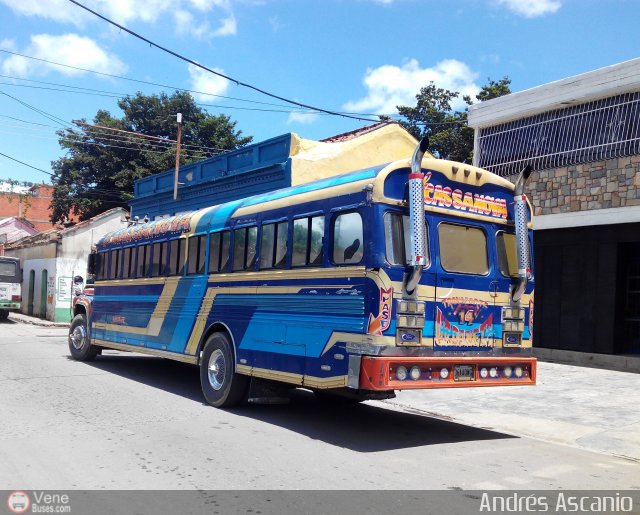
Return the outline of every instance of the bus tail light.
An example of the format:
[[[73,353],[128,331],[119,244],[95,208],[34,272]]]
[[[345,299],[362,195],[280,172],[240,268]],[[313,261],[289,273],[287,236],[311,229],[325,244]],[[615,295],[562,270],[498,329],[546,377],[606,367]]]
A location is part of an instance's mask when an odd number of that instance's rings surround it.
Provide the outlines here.
[[[22,299],[21,295],[12,295],[12,302],[21,302],[22,300]]]
[[[363,356],[361,360],[359,388],[368,390],[417,389],[452,387],[520,385],[534,385],[536,381],[536,358],[461,357],[457,358],[441,357],[397,357]]]

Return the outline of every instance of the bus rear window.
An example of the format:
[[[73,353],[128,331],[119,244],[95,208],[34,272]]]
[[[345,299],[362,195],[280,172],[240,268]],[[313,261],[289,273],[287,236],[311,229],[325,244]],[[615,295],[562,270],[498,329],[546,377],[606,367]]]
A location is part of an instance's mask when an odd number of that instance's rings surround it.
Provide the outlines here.
[[[518,274],[518,269],[516,243],[516,239],[515,235],[511,233],[499,232],[496,237],[497,243],[498,263],[500,272],[504,275],[510,277],[516,277]]]
[[[446,223],[441,223],[438,227],[441,265],[445,271],[479,275],[486,275],[489,270],[486,234],[480,229],[467,226]]]

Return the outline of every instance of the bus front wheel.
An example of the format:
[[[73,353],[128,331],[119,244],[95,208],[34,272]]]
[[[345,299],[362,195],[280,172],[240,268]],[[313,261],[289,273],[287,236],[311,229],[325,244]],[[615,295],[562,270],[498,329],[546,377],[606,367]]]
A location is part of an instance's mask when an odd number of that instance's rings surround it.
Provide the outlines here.
[[[214,407],[225,408],[235,406],[244,400],[248,389],[249,377],[236,373],[233,350],[228,337],[225,333],[218,332],[210,335],[205,344],[200,365],[200,375],[202,388],[206,401]]]
[[[100,351],[99,349],[92,345],[91,345],[87,327],[87,322],[84,314],[77,314],[74,318],[71,323],[69,331],[69,348],[71,356],[78,361],[88,361],[93,360]]]

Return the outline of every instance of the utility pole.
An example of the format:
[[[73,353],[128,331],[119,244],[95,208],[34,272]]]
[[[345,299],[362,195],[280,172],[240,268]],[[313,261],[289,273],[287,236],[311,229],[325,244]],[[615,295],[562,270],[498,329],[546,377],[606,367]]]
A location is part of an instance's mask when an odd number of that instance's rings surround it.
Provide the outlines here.
[[[177,136],[176,159],[174,181],[174,188],[173,199],[177,201],[178,185],[179,176],[180,158],[181,134],[182,114],[177,112]]]

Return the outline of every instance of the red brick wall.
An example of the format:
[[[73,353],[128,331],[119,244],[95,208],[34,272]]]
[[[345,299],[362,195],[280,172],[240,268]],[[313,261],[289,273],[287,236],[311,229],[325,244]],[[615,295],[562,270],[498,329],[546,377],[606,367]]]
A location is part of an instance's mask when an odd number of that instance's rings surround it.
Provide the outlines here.
[[[11,193],[0,193],[0,218],[5,217],[19,217],[24,218],[31,223],[40,231],[44,231],[56,227],[50,221],[50,217],[51,211],[50,206],[53,190],[53,186],[43,185],[37,185],[32,188],[33,196],[28,195],[21,199],[19,194]],[[77,221],[77,217],[72,217],[72,221]]]

